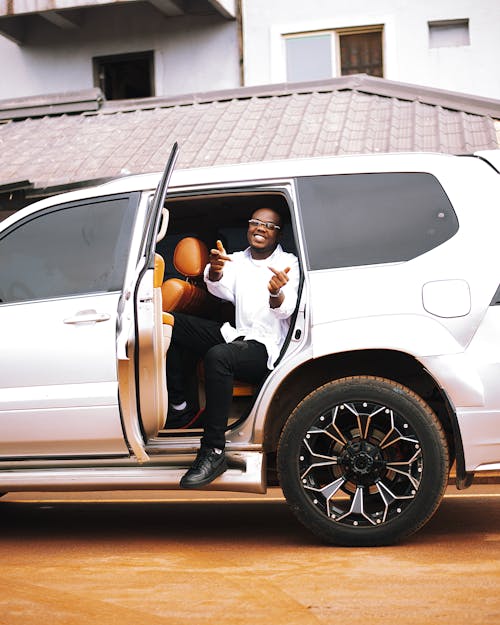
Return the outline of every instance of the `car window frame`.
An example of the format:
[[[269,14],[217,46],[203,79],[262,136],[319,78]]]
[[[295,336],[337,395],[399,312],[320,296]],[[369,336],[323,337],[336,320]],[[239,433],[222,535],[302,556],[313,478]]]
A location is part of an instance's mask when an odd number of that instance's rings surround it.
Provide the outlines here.
[[[0,233],[0,246],[3,240],[31,222],[62,211],[80,208],[86,206],[100,204],[105,202],[127,200],[127,210],[130,214],[124,218],[120,227],[121,233],[127,219],[131,220],[126,231],[128,234],[128,247],[124,241],[121,245],[123,257],[121,265],[123,269],[120,281],[120,285],[108,290],[93,290],[54,295],[4,302],[0,300],[0,306],[26,304],[32,302],[38,302],[111,293],[123,291],[123,286],[126,276],[131,244],[134,236],[142,194],[139,190],[130,192],[122,192],[105,195],[92,196],[75,200],[50,205],[31,213],[11,224]],[[116,243],[115,252],[120,248],[120,243]]]

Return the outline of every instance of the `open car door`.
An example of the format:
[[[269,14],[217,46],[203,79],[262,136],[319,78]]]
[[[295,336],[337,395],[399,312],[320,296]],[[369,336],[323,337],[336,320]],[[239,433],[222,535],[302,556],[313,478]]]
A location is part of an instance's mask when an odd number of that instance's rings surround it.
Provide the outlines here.
[[[143,462],[149,459],[144,447],[148,440],[154,437],[165,424],[168,407],[165,362],[174,318],[162,312],[161,291],[164,268],[163,260],[155,254],[156,242],[164,237],[168,224],[168,212],[164,206],[169,182],[179,151],[177,143],[175,143],[149,208],[141,254],[134,279],[133,296],[131,291],[124,297],[121,328],[118,337],[117,349],[120,399],[125,430],[129,445],[139,460]]]
[[[116,353],[117,326],[120,322],[120,309],[129,275],[134,271],[143,227],[136,237],[136,224],[145,221],[147,211],[141,209],[142,193],[108,191],[104,186],[95,194],[64,195],[54,201],[45,200],[26,209],[1,226],[0,239],[0,460],[36,458],[42,462],[47,459],[127,456],[130,452],[124,440],[117,390]]]

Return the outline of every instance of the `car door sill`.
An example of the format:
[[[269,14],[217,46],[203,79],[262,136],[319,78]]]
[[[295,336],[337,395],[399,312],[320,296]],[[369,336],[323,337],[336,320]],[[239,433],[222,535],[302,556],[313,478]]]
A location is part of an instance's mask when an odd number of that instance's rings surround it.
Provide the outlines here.
[[[179,488],[179,481],[195,457],[195,454],[181,454],[174,457],[170,455],[163,458],[155,457],[155,465],[99,467],[19,469],[0,471],[0,492],[27,491],[47,491],[140,490],[144,489],[165,490],[174,490]],[[235,451],[227,453],[229,469],[202,490],[210,490],[259,493],[266,493],[265,468],[265,454],[254,451]]]

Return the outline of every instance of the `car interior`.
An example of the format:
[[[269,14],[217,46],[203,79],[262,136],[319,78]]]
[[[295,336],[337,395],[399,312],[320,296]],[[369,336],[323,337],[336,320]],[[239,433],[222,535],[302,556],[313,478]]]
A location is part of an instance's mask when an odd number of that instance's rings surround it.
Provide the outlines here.
[[[296,253],[288,203],[284,195],[278,192],[261,192],[247,193],[235,192],[230,194],[221,193],[199,196],[169,195],[166,204],[169,214],[169,224],[166,236],[157,244],[156,253],[164,262],[164,273],[161,282],[162,306],[164,313],[180,312],[221,321],[234,322],[234,308],[232,304],[214,297],[207,291],[203,278],[203,272],[208,260],[209,251],[221,240],[228,254],[248,247],[247,236],[248,221],[255,210],[263,207],[272,208],[281,214],[283,226],[280,242],[285,251]],[[241,380],[234,380],[233,401],[228,427],[233,427],[247,417],[259,388]],[[204,385],[203,362],[187,362],[185,372],[188,388],[188,401],[201,415],[204,405]],[[196,420],[179,430],[165,429],[160,431],[159,436],[190,436],[201,430]]]

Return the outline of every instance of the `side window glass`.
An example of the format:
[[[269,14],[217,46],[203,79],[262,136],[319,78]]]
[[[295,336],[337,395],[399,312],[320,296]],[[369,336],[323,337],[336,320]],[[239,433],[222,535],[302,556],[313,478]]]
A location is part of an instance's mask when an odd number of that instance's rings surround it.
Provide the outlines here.
[[[375,173],[309,177],[299,178],[297,183],[310,270],[405,261],[412,259],[440,245],[453,236],[458,231],[458,221],[452,206],[441,185],[433,175],[424,173]]]
[[[1,235],[0,242],[0,299],[2,303],[9,303],[120,290],[123,283],[136,210],[141,194],[137,194],[94,200],[76,204],[58,206],[30,216]]]

